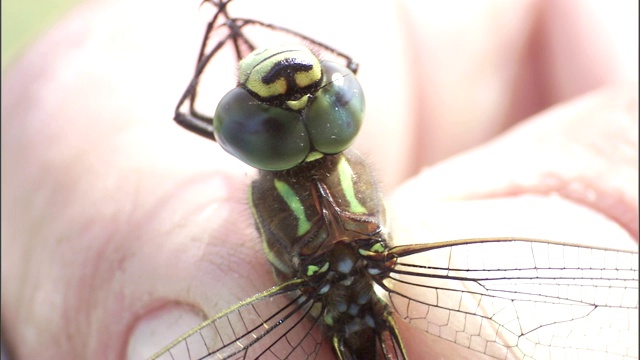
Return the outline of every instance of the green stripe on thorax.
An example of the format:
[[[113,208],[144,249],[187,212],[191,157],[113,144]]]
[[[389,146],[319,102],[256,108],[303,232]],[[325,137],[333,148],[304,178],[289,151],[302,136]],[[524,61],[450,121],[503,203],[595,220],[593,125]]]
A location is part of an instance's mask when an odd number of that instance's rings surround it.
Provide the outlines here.
[[[297,219],[298,223],[297,236],[302,236],[311,228],[311,224],[307,218],[305,212],[304,206],[300,201],[298,197],[290,186],[284,182],[278,179],[274,179],[274,185],[278,192],[283,198],[289,209],[293,212]]]
[[[368,213],[364,206],[360,203],[356,197],[355,192],[353,180],[353,171],[351,167],[345,157],[341,157],[341,158],[338,164],[338,169],[340,180],[340,182],[345,198],[349,203],[349,211],[353,213],[362,214]]]

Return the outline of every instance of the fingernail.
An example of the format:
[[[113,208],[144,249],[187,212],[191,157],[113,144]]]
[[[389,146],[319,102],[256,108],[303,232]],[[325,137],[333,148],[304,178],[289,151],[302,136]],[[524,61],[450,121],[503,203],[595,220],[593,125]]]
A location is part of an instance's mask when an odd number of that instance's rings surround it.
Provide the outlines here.
[[[204,317],[192,308],[182,305],[172,305],[154,311],[143,317],[134,328],[131,333],[127,349],[127,359],[132,360],[136,360],[147,359],[154,354],[180,336],[192,329],[205,320]]]

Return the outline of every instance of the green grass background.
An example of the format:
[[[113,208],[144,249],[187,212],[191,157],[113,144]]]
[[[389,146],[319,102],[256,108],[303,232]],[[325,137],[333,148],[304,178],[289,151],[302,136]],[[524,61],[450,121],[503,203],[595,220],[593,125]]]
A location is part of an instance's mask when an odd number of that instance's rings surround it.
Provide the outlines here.
[[[82,0],[46,0],[42,1],[32,0],[1,0],[1,68],[3,72],[37,37],[47,30]]]

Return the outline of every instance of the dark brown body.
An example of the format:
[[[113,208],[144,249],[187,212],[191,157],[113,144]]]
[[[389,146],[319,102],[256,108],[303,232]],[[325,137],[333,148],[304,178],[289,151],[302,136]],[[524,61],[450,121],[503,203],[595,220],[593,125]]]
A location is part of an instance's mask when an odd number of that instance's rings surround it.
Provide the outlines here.
[[[259,178],[253,182],[251,190],[252,207],[258,228],[261,233],[266,254],[274,269],[278,281],[284,282],[293,278],[309,278],[311,286],[300,291],[314,298],[323,321],[325,332],[332,342],[339,358],[348,359],[375,359],[377,355],[387,351],[384,343],[394,342],[396,332],[387,304],[374,291],[375,283],[370,269],[368,248],[376,244],[386,249],[390,247],[383,224],[385,213],[379,190],[363,160],[354,152],[347,151],[341,154],[328,156],[286,171],[274,172],[261,172]],[[326,266],[325,270],[318,274],[309,275],[309,265]]]

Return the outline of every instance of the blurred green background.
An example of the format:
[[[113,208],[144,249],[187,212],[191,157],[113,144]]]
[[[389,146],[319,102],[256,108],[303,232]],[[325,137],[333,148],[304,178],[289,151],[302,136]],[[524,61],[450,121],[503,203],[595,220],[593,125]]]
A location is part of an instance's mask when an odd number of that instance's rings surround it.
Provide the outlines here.
[[[8,65],[38,37],[42,33],[47,30],[66,14],[75,6],[81,2],[81,0],[49,0],[43,1],[21,0],[1,0],[1,68],[4,73]]]

